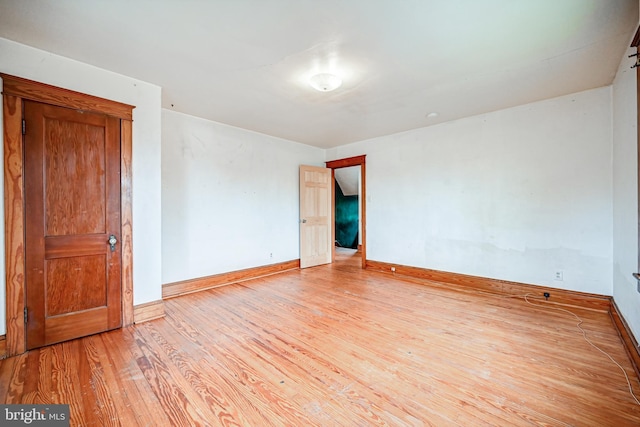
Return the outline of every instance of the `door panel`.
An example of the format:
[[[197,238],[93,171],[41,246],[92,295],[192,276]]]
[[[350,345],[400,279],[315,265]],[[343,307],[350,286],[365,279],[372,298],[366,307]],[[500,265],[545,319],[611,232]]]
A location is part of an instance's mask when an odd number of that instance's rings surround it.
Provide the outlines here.
[[[120,124],[118,119],[109,116],[84,112],[27,101],[24,108],[26,124],[25,145],[25,227],[27,318],[27,348],[30,349],[119,327],[121,323],[120,179]],[[111,233],[119,240],[112,251],[108,242]]]
[[[106,277],[105,262],[104,255],[91,255],[89,256],[78,256],[54,259],[50,259],[46,261],[47,270],[46,275],[47,279],[46,296],[46,317],[48,317],[80,311],[107,305],[106,290],[100,281],[94,280],[95,277]]]
[[[45,151],[44,164],[46,188],[45,196],[46,236],[55,236],[74,235],[106,232],[105,205],[105,154],[104,127],[100,125],[69,122],[58,119],[45,118],[45,127],[48,134],[45,140]]]
[[[332,220],[331,202],[332,192],[332,176],[331,169],[309,166],[300,166],[300,263],[302,268],[331,263],[332,255],[332,234],[331,230]]]

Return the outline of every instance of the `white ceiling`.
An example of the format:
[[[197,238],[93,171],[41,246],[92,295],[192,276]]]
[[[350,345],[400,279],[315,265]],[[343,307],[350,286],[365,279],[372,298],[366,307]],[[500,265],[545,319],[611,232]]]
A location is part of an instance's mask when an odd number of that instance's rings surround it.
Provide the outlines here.
[[[360,170],[360,166],[353,166],[349,167],[341,168],[334,170],[334,175],[337,182],[344,196],[348,196],[359,195]]]
[[[617,68],[638,22],[638,0],[181,0],[0,0],[0,36],[5,38],[162,86],[162,107],[227,124],[320,147],[331,147],[611,84]],[[315,92],[306,81],[311,74],[328,71],[342,75],[344,83],[337,91],[326,93]],[[432,111],[440,114],[435,118],[426,117]]]

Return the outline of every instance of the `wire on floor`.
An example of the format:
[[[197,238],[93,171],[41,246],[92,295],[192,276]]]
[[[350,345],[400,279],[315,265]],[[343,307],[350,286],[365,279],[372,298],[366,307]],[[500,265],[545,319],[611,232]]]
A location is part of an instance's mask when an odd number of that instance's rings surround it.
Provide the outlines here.
[[[570,314],[576,318],[578,322],[576,326],[581,332],[585,341],[600,352],[606,356],[621,370],[624,375],[626,379],[630,394],[637,404],[640,405],[640,401],[638,399],[634,394],[630,379],[625,370],[612,356],[593,343],[587,336],[586,331],[582,327],[583,320],[579,316],[572,312],[566,309],[552,306],[545,304],[535,304],[529,301],[529,297],[535,295],[529,294],[525,294],[527,295],[517,297],[523,297],[526,302],[530,305],[543,308],[556,310]]]

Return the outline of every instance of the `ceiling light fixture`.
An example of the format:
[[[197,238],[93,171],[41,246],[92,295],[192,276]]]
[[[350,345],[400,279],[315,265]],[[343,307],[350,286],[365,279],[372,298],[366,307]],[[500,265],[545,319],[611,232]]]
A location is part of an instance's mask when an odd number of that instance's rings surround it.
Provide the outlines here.
[[[321,73],[312,76],[309,80],[309,84],[315,89],[321,92],[327,92],[332,91],[336,89],[341,86],[342,80],[337,76],[333,74],[327,73]]]

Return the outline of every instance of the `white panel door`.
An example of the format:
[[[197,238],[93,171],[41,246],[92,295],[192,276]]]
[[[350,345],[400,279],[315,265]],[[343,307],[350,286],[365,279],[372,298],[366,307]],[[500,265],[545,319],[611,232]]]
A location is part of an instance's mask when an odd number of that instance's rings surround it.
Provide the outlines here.
[[[304,268],[324,264],[331,263],[332,259],[332,205],[331,201],[332,193],[332,176],[331,169],[311,166],[301,165],[300,170],[300,267]]]

